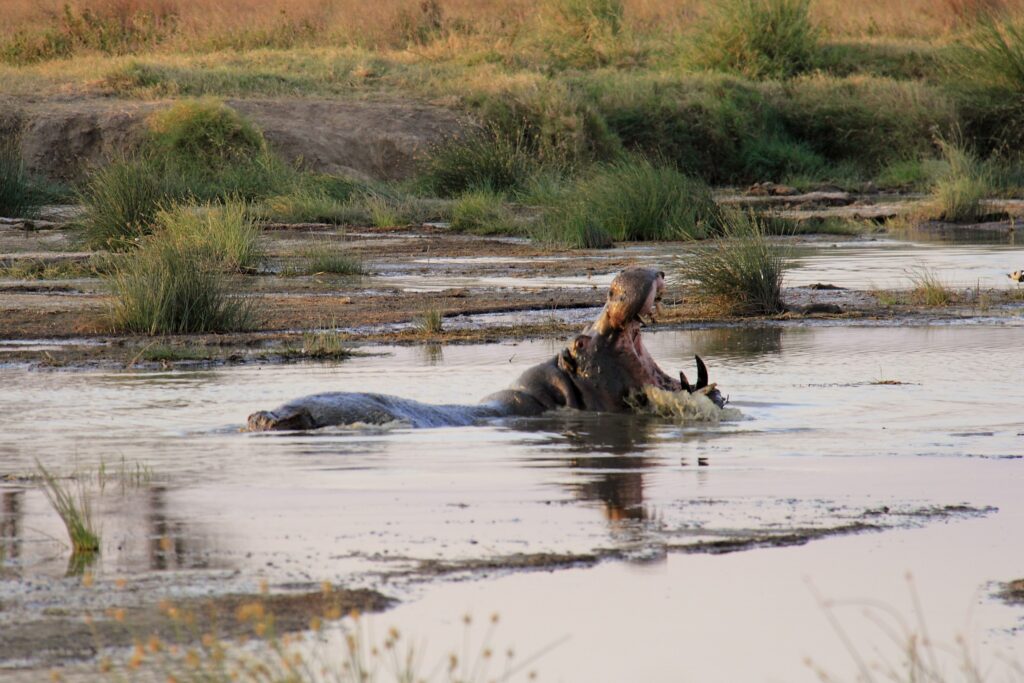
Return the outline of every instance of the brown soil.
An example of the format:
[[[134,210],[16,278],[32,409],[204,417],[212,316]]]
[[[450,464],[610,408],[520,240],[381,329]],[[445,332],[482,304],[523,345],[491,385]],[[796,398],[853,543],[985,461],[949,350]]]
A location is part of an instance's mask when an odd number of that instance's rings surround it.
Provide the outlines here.
[[[471,122],[453,110],[406,101],[384,102],[360,102],[317,99],[259,99],[251,100],[230,100],[226,102],[261,127],[272,148],[283,158],[300,162],[310,170],[383,179],[403,179],[414,171],[416,156],[424,147],[464,130]],[[78,180],[87,168],[128,150],[138,143],[145,118],[152,112],[169,105],[170,101],[144,102],[101,98],[35,101],[0,97],[0,137],[20,132],[22,153],[29,170],[53,179]]]

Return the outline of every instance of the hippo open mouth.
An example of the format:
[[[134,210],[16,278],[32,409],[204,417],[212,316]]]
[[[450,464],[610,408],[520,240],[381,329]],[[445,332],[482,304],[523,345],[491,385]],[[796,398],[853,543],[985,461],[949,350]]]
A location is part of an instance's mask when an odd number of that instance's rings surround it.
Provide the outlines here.
[[[698,371],[697,384],[691,384],[682,371],[677,379],[662,371],[643,343],[642,329],[656,322],[665,287],[664,272],[644,268],[629,268],[616,277],[609,290],[607,303],[598,318],[569,348],[572,369],[587,393],[592,395],[585,402],[595,410],[616,411],[628,410],[646,385],[673,392],[683,391],[704,393],[721,408],[726,401],[714,386],[708,383],[707,368],[700,358],[696,357]]]
[[[386,395],[354,392],[332,392],[303,397],[270,411],[259,411],[249,416],[248,425],[250,430],[309,429],[330,425],[365,423],[375,424],[398,420],[417,426],[462,425],[496,417],[539,415],[546,411],[563,408],[602,412],[627,412],[645,404],[646,386],[672,392],[686,391],[705,395],[721,408],[726,402],[714,385],[708,383],[708,374],[703,362],[697,357],[698,375],[696,385],[691,385],[683,372],[676,379],[663,372],[644,345],[641,333],[643,327],[655,323],[665,286],[664,272],[644,268],[629,268],[620,273],[611,283],[607,301],[597,320],[557,355],[526,370],[509,388],[488,396],[475,406],[430,405]]]

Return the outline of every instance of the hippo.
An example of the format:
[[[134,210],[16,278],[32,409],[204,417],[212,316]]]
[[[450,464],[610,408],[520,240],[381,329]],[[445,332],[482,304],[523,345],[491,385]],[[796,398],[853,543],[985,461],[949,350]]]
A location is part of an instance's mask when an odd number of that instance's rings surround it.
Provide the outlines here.
[[[535,416],[559,408],[618,413],[634,410],[643,399],[643,386],[650,385],[668,391],[701,392],[722,408],[726,401],[714,385],[709,385],[707,368],[700,357],[696,357],[698,372],[696,383],[691,385],[682,371],[676,379],[663,372],[646,349],[641,339],[641,329],[655,320],[665,287],[664,272],[634,266],[619,273],[610,285],[607,300],[597,319],[554,357],[527,370],[508,388],[488,396],[477,405],[433,405],[383,394],[344,392],[323,393],[297,399],[270,411],[258,411],[248,417],[248,428],[252,431],[277,430],[305,430],[329,426],[361,423],[374,424],[402,421],[417,427],[471,425],[490,418]]]

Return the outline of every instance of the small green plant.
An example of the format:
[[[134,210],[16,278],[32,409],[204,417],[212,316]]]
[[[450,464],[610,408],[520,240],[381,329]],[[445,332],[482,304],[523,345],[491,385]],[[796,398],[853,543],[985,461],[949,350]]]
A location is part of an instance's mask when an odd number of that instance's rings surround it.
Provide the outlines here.
[[[437,308],[428,308],[423,313],[419,321],[419,328],[421,332],[429,334],[437,334],[443,331],[443,312]]]
[[[83,488],[79,487],[77,493],[63,486],[52,473],[36,460],[37,469],[42,480],[42,486],[44,494],[65,525],[72,548],[72,557],[94,555],[100,551],[100,537],[93,520],[91,500]]]
[[[934,270],[924,266],[919,266],[908,271],[912,286],[909,295],[912,302],[919,305],[930,306],[942,306],[954,302],[955,296],[953,292],[945,283]]]
[[[342,359],[355,355],[351,348],[347,346],[341,333],[334,329],[322,329],[304,332],[302,336],[303,342],[301,355],[314,358],[325,358]]]
[[[713,9],[708,21],[695,37],[691,60],[696,65],[718,70],[738,73],[754,79],[785,78],[813,69],[819,58],[819,31],[810,19],[810,0],[724,0]]]
[[[176,204],[158,212],[154,219],[154,232],[198,251],[205,251],[222,264],[225,271],[240,272],[253,272],[261,265],[265,254],[261,241],[261,231],[252,218],[251,211],[246,203],[239,201],[230,201],[224,204],[199,203]]]
[[[467,191],[484,189],[496,192],[507,192],[523,188],[538,171],[538,164],[528,148],[521,132],[513,135],[490,130],[486,130],[451,140],[432,149],[421,164],[420,183],[424,190],[442,197],[457,196]]]
[[[699,296],[704,299],[716,303],[731,312],[748,315],[769,315],[783,312],[784,306],[781,298],[782,284],[787,266],[787,250],[771,242],[760,218],[753,214],[739,211],[729,211],[724,214],[723,234],[690,253],[681,261],[679,270],[682,276],[693,283]]]
[[[990,165],[979,159],[973,152],[957,141],[939,140],[949,170],[939,178],[932,191],[932,204],[931,211],[937,219],[955,222],[975,222],[981,219],[984,214],[981,207],[981,201],[993,192],[994,178]]]
[[[107,277],[115,297],[110,313],[111,323],[116,330],[150,335],[237,331],[249,328],[254,316],[254,304],[249,300],[232,297],[227,293],[223,261],[208,247],[167,235],[155,235],[145,239],[136,252],[122,260]]]
[[[578,197],[566,195],[560,202],[546,212],[541,221],[533,230],[534,237],[542,242],[570,248],[589,249],[601,249],[610,248],[614,243],[614,237],[595,215],[586,201]]]

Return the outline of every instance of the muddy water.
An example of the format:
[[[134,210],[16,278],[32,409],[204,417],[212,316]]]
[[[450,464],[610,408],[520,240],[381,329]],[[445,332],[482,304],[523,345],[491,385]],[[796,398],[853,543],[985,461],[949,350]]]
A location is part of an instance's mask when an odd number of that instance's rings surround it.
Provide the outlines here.
[[[379,620],[443,645],[460,637],[462,612],[503,615],[502,641],[526,653],[570,637],[536,664],[545,680],[813,680],[802,661],[809,655],[831,670],[850,674],[853,665],[805,585],[808,577],[830,598],[874,599],[909,613],[904,573],[911,570],[937,641],[965,631],[988,657],[1001,650],[1020,660],[1024,611],[992,600],[993,582],[1024,577],[1024,501],[1024,383],[1019,382],[1024,331],[1018,327],[952,326],[940,328],[771,328],[652,333],[648,345],[664,367],[692,370],[692,352],[701,353],[746,420],[718,425],[682,425],[576,414],[450,429],[329,430],[308,434],[239,434],[246,414],[305,393],[329,390],[385,391],[432,403],[470,401],[504,386],[524,368],[555,353],[556,342],[386,349],[387,355],[351,359],[343,363],[231,368],[188,372],[36,372],[0,368],[5,410],[0,413],[0,460],[4,474],[31,474],[35,456],[54,469],[93,471],[102,460],[114,476],[96,501],[105,544],[96,571],[101,581],[123,576],[169,595],[253,589],[262,577],[279,586],[327,580],[375,587],[407,603]],[[0,578],[1,619],[70,602],[61,525],[32,484],[15,480],[0,485],[4,570]],[[522,574],[471,570],[478,561],[525,562],[541,553],[605,560],[594,567]],[[844,625],[869,644],[879,630],[854,607],[843,616]],[[435,576],[439,569],[461,569],[462,583]]]

